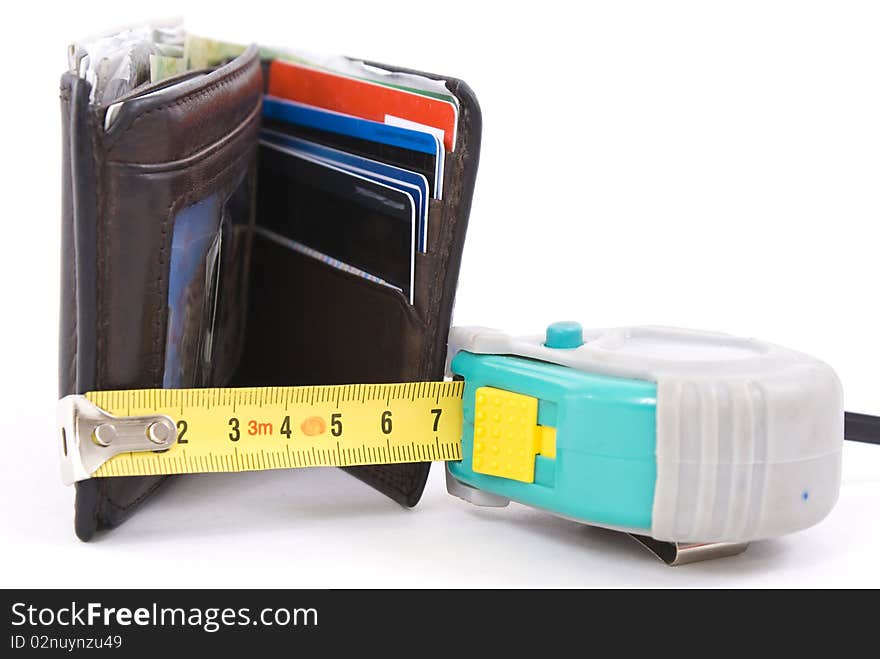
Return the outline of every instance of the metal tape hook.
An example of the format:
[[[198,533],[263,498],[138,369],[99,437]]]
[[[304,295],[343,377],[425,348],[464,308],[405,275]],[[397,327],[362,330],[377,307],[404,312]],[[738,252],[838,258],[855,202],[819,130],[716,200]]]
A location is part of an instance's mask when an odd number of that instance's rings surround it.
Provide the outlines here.
[[[119,454],[134,451],[153,451],[169,449],[177,440],[177,428],[174,421],[166,415],[119,417],[109,414],[90,401],[83,395],[69,395],[59,400],[57,417],[60,430],[60,445],[63,482],[67,485],[90,478],[95,471],[109,459]]]

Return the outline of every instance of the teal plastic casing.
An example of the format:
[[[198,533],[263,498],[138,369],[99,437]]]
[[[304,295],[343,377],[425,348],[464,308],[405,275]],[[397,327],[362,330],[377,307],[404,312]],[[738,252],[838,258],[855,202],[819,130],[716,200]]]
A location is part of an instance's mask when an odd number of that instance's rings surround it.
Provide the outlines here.
[[[515,501],[589,523],[627,530],[650,532],[656,479],[656,385],[652,382],[593,374],[562,366],[524,358],[498,355],[481,355],[461,351],[451,361],[452,374],[464,377],[462,461],[446,463],[450,474],[464,484]],[[538,425],[556,428],[556,457],[535,456],[534,483],[475,472],[473,466],[476,390],[486,386],[538,398]]]

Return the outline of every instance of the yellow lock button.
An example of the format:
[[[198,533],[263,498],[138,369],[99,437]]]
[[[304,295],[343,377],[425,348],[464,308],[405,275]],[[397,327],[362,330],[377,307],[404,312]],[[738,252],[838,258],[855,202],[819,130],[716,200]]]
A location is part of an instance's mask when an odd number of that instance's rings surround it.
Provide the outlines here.
[[[535,457],[539,454],[552,458],[556,456],[556,428],[538,425],[538,398],[491,387],[479,387],[475,393],[473,467],[474,472],[530,483],[534,483]]]

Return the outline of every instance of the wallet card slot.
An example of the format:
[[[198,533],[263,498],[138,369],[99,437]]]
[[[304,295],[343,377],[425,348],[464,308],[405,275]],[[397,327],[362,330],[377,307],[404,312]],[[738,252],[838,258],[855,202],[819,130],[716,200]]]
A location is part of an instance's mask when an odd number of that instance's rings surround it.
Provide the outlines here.
[[[273,144],[261,144],[259,162],[260,190],[258,213],[260,226],[367,273],[404,291],[410,301],[412,297],[416,225],[415,206],[410,195],[319,161],[295,154]]]
[[[418,363],[425,331],[424,325],[404,296],[398,291],[338,269],[304,254],[290,249],[258,233],[254,236],[251,273],[251,295],[245,352],[234,384],[240,386],[272,385],[337,384],[364,382],[389,382],[419,379]]]
[[[345,262],[341,261],[299,242],[293,240],[263,227],[258,227],[254,230],[263,237],[280,245],[321,262],[328,266],[370,281],[379,285],[388,287],[403,294],[402,289],[384,280]]]

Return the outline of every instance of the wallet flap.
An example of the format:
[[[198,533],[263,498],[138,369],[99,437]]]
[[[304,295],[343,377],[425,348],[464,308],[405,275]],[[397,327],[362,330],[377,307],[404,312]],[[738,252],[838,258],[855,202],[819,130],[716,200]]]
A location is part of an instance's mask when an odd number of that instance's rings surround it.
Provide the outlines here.
[[[168,369],[169,293],[175,223],[188,210],[209,199],[219,200],[214,214],[203,213],[205,228],[218,233],[229,203],[242,187],[253,187],[263,81],[257,51],[254,47],[228,65],[177,85],[150,89],[122,100],[116,122],[105,132],[105,107],[89,105],[88,83],[68,73],[62,79],[62,113],[64,124],[63,298],[61,368],[62,395],[90,390],[163,387]],[[116,525],[165,479],[161,477],[91,479],[77,484],[77,535],[87,540],[99,529]],[[222,383],[216,372],[233,370],[190,360],[179,367],[180,387]],[[208,285],[204,272],[210,264],[198,264],[178,313],[201,313]],[[253,194],[247,193],[248,198],[227,248],[246,254],[253,214]],[[238,287],[241,299],[246,297],[246,263],[239,258],[241,275],[226,285]],[[187,332],[202,334],[199,323],[187,322],[184,335],[175,341],[187,345]]]

